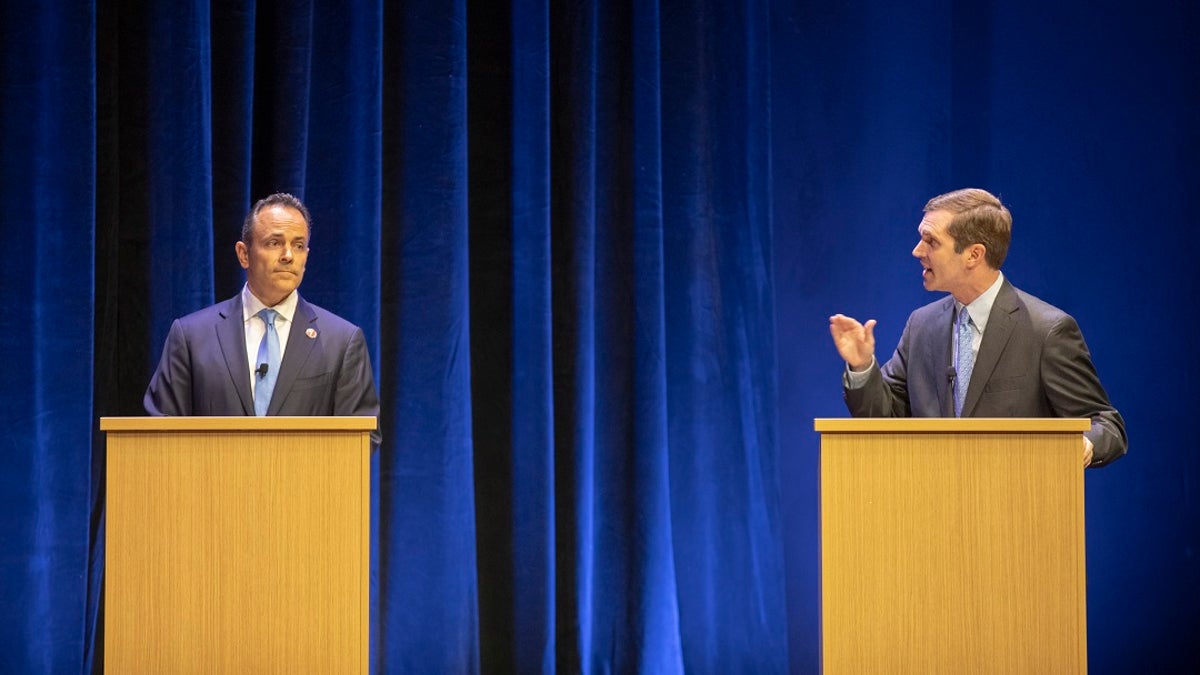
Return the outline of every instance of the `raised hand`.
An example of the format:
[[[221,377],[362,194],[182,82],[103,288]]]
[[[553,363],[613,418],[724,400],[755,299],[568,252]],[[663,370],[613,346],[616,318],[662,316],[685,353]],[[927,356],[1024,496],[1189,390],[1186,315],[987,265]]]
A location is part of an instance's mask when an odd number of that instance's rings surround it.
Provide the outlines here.
[[[830,332],[835,346],[841,356],[854,371],[861,371],[867,369],[874,359],[875,341],[873,330],[877,322],[872,319],[863,324],[852,318],[841,314],[836,314],[830,317]]]

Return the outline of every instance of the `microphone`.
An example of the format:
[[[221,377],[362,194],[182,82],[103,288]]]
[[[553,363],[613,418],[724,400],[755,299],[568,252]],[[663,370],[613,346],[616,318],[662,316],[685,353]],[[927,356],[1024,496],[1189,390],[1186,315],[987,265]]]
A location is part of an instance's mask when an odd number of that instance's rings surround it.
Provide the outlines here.
[[[946,375],[948,382],[948,403],[949,407],[946,416],[951,417],[955,417],[955,399],[954,392],[956,385],[956,370],[954,366],[948,366],[946,370]]]
[[[258,377],[266,377],[269,367],[268,363],[261,363],[255,370]]]

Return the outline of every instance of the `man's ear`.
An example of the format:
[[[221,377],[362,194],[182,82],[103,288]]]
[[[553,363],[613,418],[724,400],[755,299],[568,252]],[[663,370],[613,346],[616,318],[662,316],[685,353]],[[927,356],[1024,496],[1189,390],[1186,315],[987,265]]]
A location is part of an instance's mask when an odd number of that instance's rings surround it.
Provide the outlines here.
[[[968,247],[968,262],[972,264],[981,264],[985,261],[986,253],[986,248],[983,244],[977,243]]]
[[[248,248],[245,242],[238,240],[235,245],[235,251],[240,264],[243,269],[248,269],[249,265],[249,259]]]

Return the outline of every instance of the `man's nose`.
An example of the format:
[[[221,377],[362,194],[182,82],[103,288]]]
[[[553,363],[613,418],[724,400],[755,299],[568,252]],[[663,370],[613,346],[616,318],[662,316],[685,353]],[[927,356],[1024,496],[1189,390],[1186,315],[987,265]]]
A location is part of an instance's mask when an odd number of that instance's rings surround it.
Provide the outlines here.
[[[290,244],[285,244],[282,251],[280,256],[281,260],[289,260],[293,258],[293,252],[292,248]]]
[[[919,258],[923,257],[923,251],[922,247],[924,243],[923,241],[919,241],[917,245],[913,249],[911,253],[914,257]]]

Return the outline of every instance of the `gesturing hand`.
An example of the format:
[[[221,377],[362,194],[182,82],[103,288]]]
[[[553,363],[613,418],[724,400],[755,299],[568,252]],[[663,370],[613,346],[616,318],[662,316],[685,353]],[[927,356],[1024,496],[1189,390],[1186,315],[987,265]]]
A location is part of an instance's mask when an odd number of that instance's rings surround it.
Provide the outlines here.
[[[865,325],[850,317],[840,314],[836,314],[830,317],[830,332],[835,346],[841,356],[854,371],[862,371],[870,366],[873,359],[875,347],[875,340],[873,332],[876,323],[874,319],[868,320]]]

